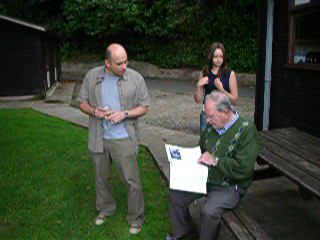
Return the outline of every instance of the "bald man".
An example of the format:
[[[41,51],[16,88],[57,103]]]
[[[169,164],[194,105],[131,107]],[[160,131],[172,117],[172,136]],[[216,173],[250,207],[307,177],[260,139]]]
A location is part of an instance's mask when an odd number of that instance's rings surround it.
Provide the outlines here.
[[[116,204],[111,192],[109,179],[111,171],[111,163],[113,161],[119,174],[126,185],[128,190],[128,207],[127,220],[130,226],[129,232],[132,234],[138,234],[141,230],[144,219],[144,201],[140,177],[140,173],[137,162],[137,157],[139,140],[138,123],[138,118],[147,113],[150,102],[146,85],[143,77],[137,72],[127,67],[128,61],[126,50],[119,44],[114,43],[108,46],[106,50],[106,54],[105,65],[91,70],[87,73],[84,80],[77,100],[81,111],[89,115],[89,135],[88,148],[95,167],[96,181],[96,207],[99,213],[95,220],[95,225],[101,225],[105,222],[107,218],[115,214],[116,208]]]

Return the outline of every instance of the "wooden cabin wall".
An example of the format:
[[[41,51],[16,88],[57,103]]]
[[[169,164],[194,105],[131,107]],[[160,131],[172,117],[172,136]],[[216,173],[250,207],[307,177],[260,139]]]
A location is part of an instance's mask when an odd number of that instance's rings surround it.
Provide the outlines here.
[[[320,71],[315,70],[295,69],[284,69],[282,73],[281,83],[277,84],[277,88],[273,92],[273,97],[272,108],[270,116],[272,120],[269,128],[276,128],[289,126],[293,126],[304,131],[316,136],[320,136],[320,127],[319,123],[320,115],[319,109],[320,103]]]
[[[41,55],[42,57],[41,48],[41,32],[21,26],[13,23],[1,20],[0,23],[1,34],[0,43],[0,82],[1,86],[0,91],[1,96],[27,95],[32,94],[38,94],[41,90]]]
[[[51,87],[56,81],[60,81],[60,75],[61,67],[60,58],[59,41],[55,38],[49,36],[51,35],[43,35],[42,40],[42,50],[43,48],[42,56],[42,65],[43,73],[42,75],[44,91],[47,91],[49,87]],[[49,80],[48,82],[47,75],[47,70],[49,73]]]
[[[293,126],[317,136],[320,136],[320,129],[317,121],[320,119],[319,105],[320,99],[320,71],[308,69],[290,68],[286,67],[289,60],[289,18],[290,18],[288,1],[275,1],[274,40],[272,72],[271,95],[270,122],[270,129],[275,128]]]
[[[289,16],[288,1],[274,1],[274,8],[273,41],[272,65],[271,78],[272,76],[271,83],[270,108],[270,115],[269,128],[285,127],[289,126],[287,123],[280,120],[288,117],[287,113],[287,109],[284,109],[285,105],[292,105],[285,100],[289,95],[294,94],[292,91],[287,91],[291,88],[283,80],[283,73],[284,67],[288,62],[288,45],[289,37],[288,33],[289,29],[289,25],[288,20]],[[283,94],[285,91],[286,95]],[[284,105],[285,101],[287,103]]]
[[[1,18],[0,21],[1,36],[0,41],[0,82],[1,86],[0,91],[0,96],[38,95],[43,95],[55,82],[60,80],[61,64],[59,45],[59,38],[54,33],[35,29],[31,26],[27,26]],[[47,71],[49,72],[50,78],[50,82],[47,81]]]
[[[319,103],[320,101],[320,69],[308,69],[296,68],[288,66],[290,36],[289,35],[289,20],[290,16],[289,7],[289,1],[274,1],[273,45],[272,60],[270,110],[269,129],[292,126],[316,136],[320,136],[320,128],[318,124],[318,119],[320,119]],[[258,130],[262,129],[264,86],[265,43],[266,25],[266,13],[267,9],[266,0],[261,2],[261,10],[263,14],[260,17],[260,23],[261,29],[259,39],[259,58],[257,74],[256,105],[255,120]]]
[[[262,130],[263,126],[263,117],[264,95],[264,90],[265,68],[265,61],[266,53],[265,55],[266,47],[266,39],[267,17],[267,0],[261,0],[259,3],[259,31],[258,38],[257,43],[258,41],[258,60],[256,72],[256,89],[255,106],[254,121],[256,126],[258,130]]]

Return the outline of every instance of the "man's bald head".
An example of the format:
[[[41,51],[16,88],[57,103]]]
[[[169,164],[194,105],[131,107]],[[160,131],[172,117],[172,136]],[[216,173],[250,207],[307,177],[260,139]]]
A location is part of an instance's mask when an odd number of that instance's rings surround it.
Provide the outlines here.
[[[109,45],[106,50],[106,59],[107,59],[111,60],[114,55],[118,55],[122,53],[122,54],[125,53],[126,55],[126,51],[123,46],[117,43],[113,43]]]
[[[105,61],[106,69],[111,73],[118,76],[123,76],[127,68],[128,61],[127,56],[127,54],[125,48],[121,45],[117,43],[112,43],[107,47],[106,52],[106,59]]]

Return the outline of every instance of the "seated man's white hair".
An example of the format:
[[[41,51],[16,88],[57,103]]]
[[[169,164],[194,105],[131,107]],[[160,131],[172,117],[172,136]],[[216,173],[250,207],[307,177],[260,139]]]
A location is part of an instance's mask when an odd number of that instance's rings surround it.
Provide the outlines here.
[[[225,94],[219,91],[215,90],[206,96],[206,100],[205,102],[209,101],[207,100],[211,100],[216,103],[215,104],[216,108],[219,112],[224,111],[228,112],[233,111],[233,109],[230,98]]]

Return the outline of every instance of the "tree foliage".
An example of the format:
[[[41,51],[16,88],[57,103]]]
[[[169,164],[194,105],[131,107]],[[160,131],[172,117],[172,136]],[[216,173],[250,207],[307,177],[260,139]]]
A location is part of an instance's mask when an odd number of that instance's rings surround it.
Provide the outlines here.
[[[63,37],[62,52],[65,57],[76,54],[100,53],[102,58],[106,44],[117,41],[123,44],[127,49],[131,59],[147,61],[165,67],[200,67],[204,64],[207,50],[212,42],[219,41],[225,45],[231,67],[238,71],[254,71],[255,67],[257,51],[256,43],[257,33],[257,0],[245,0],[241,1],[233,0],[123,0],[38,0],[3,0],[3,4],[0,8],[1,12],[37,23],[52,28]]]

